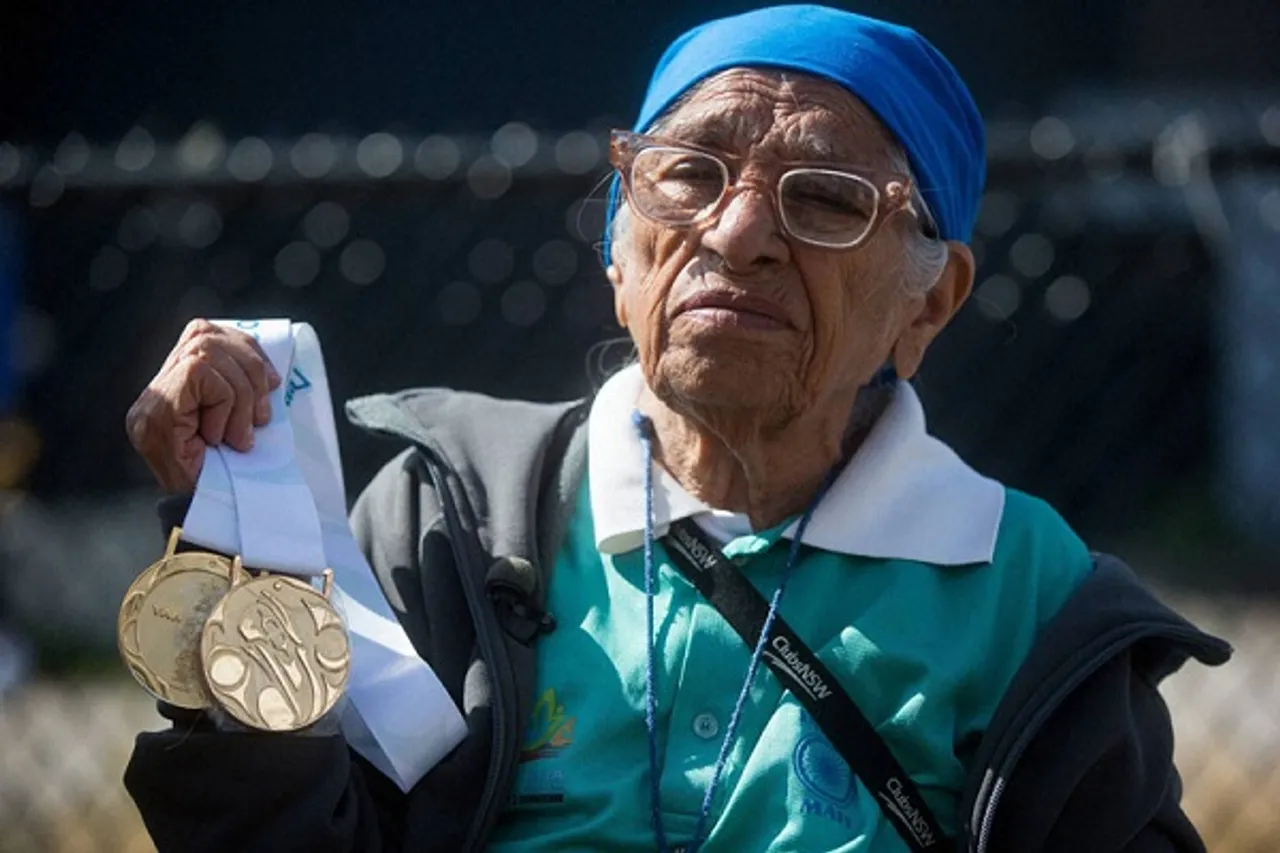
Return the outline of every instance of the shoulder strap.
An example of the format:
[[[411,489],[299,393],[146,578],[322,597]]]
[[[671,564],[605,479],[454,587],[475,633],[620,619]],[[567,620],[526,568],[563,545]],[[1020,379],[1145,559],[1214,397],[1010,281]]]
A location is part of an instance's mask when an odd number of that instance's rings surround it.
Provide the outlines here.
[[[914,853],[940,853],[954,846],[883,739],[819,658],[779,615],[774,619],[763,657],[768,666],[802,704],[863,784],[874,794],[883,813]],[[709,538],[690,518],[675,522],[661,541],[675,566],[686,577],[750,647],[754,648],[766,621],[769,603]]]

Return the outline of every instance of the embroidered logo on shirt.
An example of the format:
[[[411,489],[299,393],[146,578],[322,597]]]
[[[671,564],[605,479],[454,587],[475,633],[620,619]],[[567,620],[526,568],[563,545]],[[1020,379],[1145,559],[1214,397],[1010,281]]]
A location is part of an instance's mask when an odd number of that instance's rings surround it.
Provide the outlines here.
[[[573,743],[574,729],[576,718],[567,715],[564,706],[557,701],[555,689],[546,689],[534,706],[519,760],[523,766],[518,777],[517,790],[513,792],[512,805],[550,805],[563,803],[565,799],[565,772],[554,764],[530,766],[528,763],[555,757]]]
[[[846,805],[853,801],[855,790],[852,774],[847,764],[833,747],[820,734],[808,734],[799,741],[793,755],[793,766],[797,777],[809,792],[837,805]]]
[[[565,776],[564,771],[553,766],[549,767],[536,765],[523,768],[517,783],[519,789],[513,793],[511,804],[515,806],[525,805],[536,806],[553,805],[563,803],[565,799]]]
[[[801,814],[819,816],[835,822],[848,829],[853,829],[853,819],[846,809],[853,802],[856,792],[856,784],[852,773],[846,762],[820,733],[810,733],[801,737],[794,750],[792,763],[793,771],[807,792],[801,799]]]
[[[534,707],[519,761],[523,763],[552,757],[573,743],[573,736],[576,717],[571,717],[566,714],[564,706],[557,701],[554,688],[549,688],[543,693]]]

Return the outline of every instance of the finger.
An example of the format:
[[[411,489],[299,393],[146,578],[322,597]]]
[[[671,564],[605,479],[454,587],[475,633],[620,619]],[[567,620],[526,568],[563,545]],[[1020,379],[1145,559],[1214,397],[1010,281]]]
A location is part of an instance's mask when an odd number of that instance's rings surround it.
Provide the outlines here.
[[[207,319],[197,318],[187,323],[180,334],[178,340],[168,354],[157,375],[163,375],[179,363],[185,356],[205,346],[207,339],[217,336],[221,328]]]
[[[279,386],[281,379],[261,345],[257,340],[243,331],[227,329],[225,351],[236,360],[248,377],[255,391],[260,395],[264,395]]]
[[[232,334],[228,341],[230,345],[227,351],[246,372],[254,389],[256,398],[253,407],[252,418],[254,426],[263,426],[270,422],[271,412],[269,393],[280,385],[282,380],[256,338],[236,330],[230,330]]]
[[[255,398],[252,409],[252,425],[263,426],[270,422],[271,410],[269,399],[270,392],[279,386],[282,381],[257,339],[236,330],[230,330],[226,351],[246,373],[255,393]]]
[[[233,396],[223,429],[222,441],[238,450],[246,451],[252,448],[254,412],[258,394],[240,362],[224,349],[208,352],[204,359],[231,388]]]
[[[254,408],[254,426],[264,426],[269,423],[271,416],[271,408],[269,396],[259,396],[255,403]]]
[[[255,338],[243,330],[217,324],[205,319],[198,318],[191,321],[185,326],[175,347],[170,351],[159,373],[163,373],[187,356],[204,354],[216,351],[225,351],[239,362],[256,390],[265,393],[279,386],[281,378],[271,364],[269,357]]]
[[[236,395],[234,386],[213,366],[208,358],[187,357],[175,368],[175,378],[180,389],[175,408],[184,412],[195,411],[198,418],[195,431],[207,445],[215,446],[223,443]]]
[[[249,341],[251,345],[260,357],[266,368],[267,390],[274,390],[282,384],[283,380],[258,340],[250,337]]]

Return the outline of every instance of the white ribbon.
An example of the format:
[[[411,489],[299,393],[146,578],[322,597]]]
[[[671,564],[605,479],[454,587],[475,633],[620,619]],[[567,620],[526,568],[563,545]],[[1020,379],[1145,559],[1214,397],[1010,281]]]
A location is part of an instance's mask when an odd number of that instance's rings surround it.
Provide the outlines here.
[[[253,448],[245,454],[220,445],[208,451],[183,528],[183,538],[196,545],[239,556],[248,567],[314,578],[330,567],[335,575],[334,604],[343,615],[351,641],[352,668],[341,716],[342,731],[349,744],[406,792],[466,736],[466,723],[438,678],[417,653],[395,616],[348,525],[344,484],[330,394],[318,337],[309,325],[280,320],[215,321],[255,336],[283,381],[270,396],[271,421],[255,430]]]

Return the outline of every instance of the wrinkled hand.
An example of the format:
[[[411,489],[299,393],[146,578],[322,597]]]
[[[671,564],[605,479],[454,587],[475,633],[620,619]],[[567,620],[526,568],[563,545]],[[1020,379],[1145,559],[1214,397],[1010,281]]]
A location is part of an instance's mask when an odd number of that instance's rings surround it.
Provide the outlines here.
[[[268,394],[282,382],[256,340],[240,330],[222,327],[200,318],[189,323],[160,369],[127,412],[126,428],[131,444],[139,452],[164,490],[175,493],[193,490],[199,475],[207,447],[223,444],[244,452],[253,446],[253,427],[267,424],[271,415]]]

